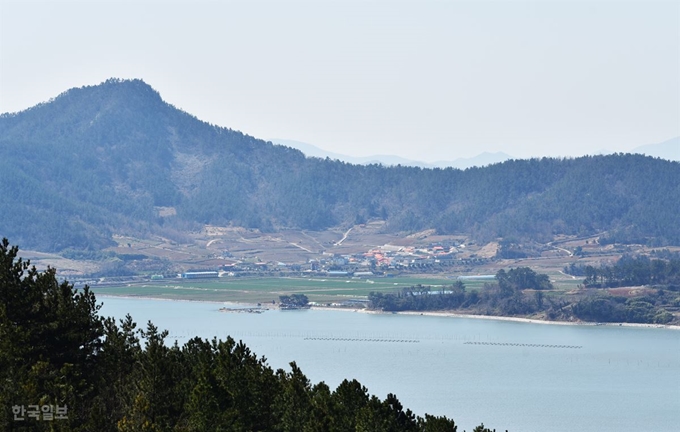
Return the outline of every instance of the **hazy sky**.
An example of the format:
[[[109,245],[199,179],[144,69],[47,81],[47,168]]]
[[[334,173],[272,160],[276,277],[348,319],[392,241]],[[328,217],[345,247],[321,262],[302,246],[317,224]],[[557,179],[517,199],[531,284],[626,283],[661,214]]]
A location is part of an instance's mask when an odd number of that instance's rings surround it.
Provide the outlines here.
[[[426,161],[472,156],[484,151],[504,151],[516,157],[547,155],[577,155],[604,149],[624,151],[643,144],[659,142],[680,135],[680,1],[397,1],[222,1],[204,2],[116,1],[44,2],[0,0],[0,112],[18,111],[50,98],[69,88],[100,83],[110,77],[141,78],[157,90],[165,100],[206,121],[267,139],[280,138],[307,142],[328,150],[352,155],[391,154]]]

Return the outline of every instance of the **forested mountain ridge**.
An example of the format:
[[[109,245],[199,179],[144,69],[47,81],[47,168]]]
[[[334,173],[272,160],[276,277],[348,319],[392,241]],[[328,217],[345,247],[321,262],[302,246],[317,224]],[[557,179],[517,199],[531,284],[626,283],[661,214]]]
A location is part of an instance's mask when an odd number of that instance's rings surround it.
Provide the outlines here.
[[[491,166],[464,170],[352,165],[328,159],[305,158],[300,151],[263,141],[233,130],[206,123],[164,102],[156,91],[142,81],[111,79],[99,85],[69,90],[50,101],[21,112],[0,115],[0,233],[28,248],[57,251],[67,247],[98,248],[110,244],[111,233],[190,229],[207,223],[221,225],[231,224],[267,230],[290,227],[318,230],[341,225],[348,226],[373,218],[385,219],[387,231],[407,231],[434,228],[443,233],[469,232],[482,241],[502,237],[528,237],[545,242],[556,234],[591,234],[605,231],[611,240],[680,245],[680,163],[636,155],[591,156],[573,159],[513,160]],[[159,206],[175,208],[177,215],[161,218],[156,210]]]

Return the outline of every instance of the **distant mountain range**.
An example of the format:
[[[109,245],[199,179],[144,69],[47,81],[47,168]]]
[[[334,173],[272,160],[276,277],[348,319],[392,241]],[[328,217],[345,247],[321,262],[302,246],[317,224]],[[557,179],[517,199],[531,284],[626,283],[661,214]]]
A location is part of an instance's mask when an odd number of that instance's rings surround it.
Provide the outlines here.
[[[680,161],[680,137],[675,137],[660,143],[642,145],[634,148],[627,153],[636,154],[640,154],[652,157],[659,158],[671,161]],[[616,153],[607,149],[601,149],[593,154],[600,155],[608,155]]]
[[[632,153],[643,154],[649,156],[660,158],[673,161],[680,161],[680,137],[676,137],[660,143],[643,145],[635,148],[630,152]]]
[[[453,168],[464,169],[472,167],[481,167],[506,161],[514,157],[502,152],[497,152],[493,153],[485,152],[470,158],[458,158],[452,161],[440,161],[429,163],[407,159],[392,155],[376,155],[364,157],[356,157],[327,151],[308,143],[291,140],[281,139],[271,139],[273,143],[301,150],[307,157],[328,158],[358,165],[379,164],[387,166],[395,166],[399,165],[426,168]]]
[[[440,161],[429,163],[407,159],[392,155],[376,155],[364,157],[356,157],[327,151],[311,144],[293,140],[279,139],[271,139],[273,143],[301,150],[307,157],[328,158],[358,165],[379,164],[387,166],[395,166],[399,165],[426,168],[445,168],[449,167],[461,169],[466,169],[472,167],[481,167],[510,160],[515,157],[503,152],[497,152],[493,153],[485,152],[470,158],[460,158],[450,161]],[[672,161],[680,161],[680,137],[676,137],[663,142],[639,146],[627,153],[646,155]],[[602,148],[592,154],[601,155],[616,153]]]
[[[432,169],[407,166],[358,165],[324,158],[308,158],[299,150],[266,142],[237,131],[203,122],[163,101],[159,93],[141,80],[109,80],[99,85],[70,89],[53,99],[19,113],[0,115],[0,234],[22,247],[56,252],[67,248],[98,249],[113,244],[113,234],[147,235],[156,234],[182,241],[183,233],[199,229],[206,224],[242,226],[270,232],[287,227],[314,230],[350,226],[374,219],[384,219],[387,232],[405,232],[433,228],[442,233],[465,233],[483,242],[494,239],[550,241],[557,234],[586,235],[606,232],[607,241],[640,242],[657,245],[680,244],[680,187],[680,163],[636,155],[591,156],[572,159],[509,160],[484,167]]]

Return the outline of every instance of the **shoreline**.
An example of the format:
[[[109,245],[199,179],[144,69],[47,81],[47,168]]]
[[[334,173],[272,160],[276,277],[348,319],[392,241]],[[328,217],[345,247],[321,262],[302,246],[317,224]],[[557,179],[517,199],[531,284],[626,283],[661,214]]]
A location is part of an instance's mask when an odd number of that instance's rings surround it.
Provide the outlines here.
[[[353,308],[344,308],[317,306],[311,306],[309,310],[328,311],[336,311],[362,313],[369,314],[389,314],[457,318],[480,319],[518,322],[532,324],[574,326],[595,326],[618,327],[645,328],[680,330],[680,325],[649,324],[645,323],[603,323],[576,321],[551,321],[532,318],[469,314],[450,311],[404,311],[390,312]],[[118,295],[103,294],[95,296],[98,298],[113,298],[151,300],[202,303],[206,303],[224,305],[236,305],[244,307],[258,307],[255,303],[247,303],[228,301],[200,300],[168,298],[163,298],[144,296]],[[263,305],[258,308],[265,310],[279,310],[278,307],[271,308]]]
[[[621,323],[570,321],[553,321],[531,318],[483,315],[465,314],[447,311],[432,311],[426,312],[405,311],[396,313],[407,315],[423,315],[458,318],[485,319],[504,321],[510,321],[534,324],[549,325],[578,326],[596,326],[619,327],[650,328],[657,328],[675,330],[680,330],[680,325],[674,325],[655,324],[643,323]]]
[[[551,321],[532,318],[469,314],[450,311],[400,311],[392,312],[378,311],[363,309],[347,309],[315,306],[310,309],[317,310],[336,310],[372,314],[387,314],[402,315],[429,316],[453,318],[481,319],[490,320],[518,322],[532,324],[551,325],[574,326],[594,326],[646,328],[653,328],[675,330],[680,330],[680,325],[673,325],[638,323],[607,323],[576,321]]]

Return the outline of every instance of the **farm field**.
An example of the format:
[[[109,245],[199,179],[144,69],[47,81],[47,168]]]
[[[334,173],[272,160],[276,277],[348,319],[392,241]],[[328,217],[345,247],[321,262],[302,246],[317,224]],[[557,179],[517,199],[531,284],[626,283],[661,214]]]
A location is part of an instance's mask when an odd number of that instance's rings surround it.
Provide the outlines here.
[[[297,293],[305,294],[311,302],[328,303],[340,302],[356,298],[366,298],[371,291],[382,292],[395,292],[404,288],[420,284],[430,286],[434,290],[453,283],[456,278],[414,277],[372,278],[368,279],[315,277],[264,277],[260,278],[223,278],[206,280],[167,279],[162,281],[126,284],[118,286],[94,287],[93,290],[96,295],[141,297],[182,300],[251,303],[270,303],[278,300],[279,296]],[[467,290],[481,290],[489,278],[467,278],[463,281]],[[558,285],[559,290],[575,289],[578,282],[558,273],[550,276],[562,276],[563,280]]]
[[[370,291],[392,292],[417,284],[429,285],[434,288],[453,283],[454,279],[416,278],[382,278],[360,279],[312,277],[308,278],[288,277],[265,277],[263,278],[224,278],[209,280],[189,280],[173,279],[163,281],[94,288],[95,294],[122,296],[133,296],[201,301],[225,301],[249,303],[278,301],[280,295],[299,293],[306,294],[311,302],[337,302],[349,299],[366,297]],[[476,285],[480,286],[484,283],[468,281],[467,286],[472,290]]]

